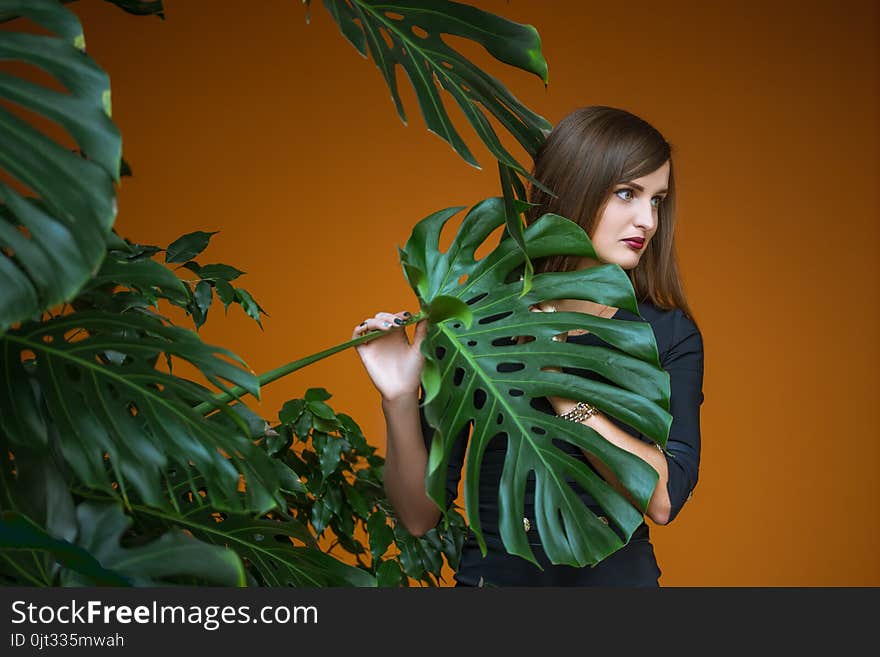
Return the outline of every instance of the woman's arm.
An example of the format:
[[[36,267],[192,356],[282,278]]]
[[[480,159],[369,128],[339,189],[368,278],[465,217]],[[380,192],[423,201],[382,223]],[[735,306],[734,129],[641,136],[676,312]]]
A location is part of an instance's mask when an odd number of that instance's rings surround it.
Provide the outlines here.
[[[410,534],[420,536],[437,525],[440,517],[440,510],[426,492],[425,479],[427,455],[418,409],[419,399],[416,393],[389,399],[382,397],[382,407],[386,421],[387,443],[384,470],[384,486],[386,493],[400,520]]]
[[[583,422],[614,445],[637,456],[651,465],[659,474],[657,485],[647,507],[647,515],[657,524],[664,525],[668,523],[671,513],[671,502],[667,489],[669,471],[666,456],[653,445],[645,443],[622,430],[601,413],[596,413]],[[599,459],[586,450],[582,450],[587,458],[606,481],[635,507],[639,508],[634,498],[620,482],[611,470]],[[559,414],[573,408],[575,402],[550,397],[549,399]]]
[[[603,414],[597,413],[583,422],[616,446],[637,456],[651,465],[658,473],[659,479],[647,509],[647,514],[656,524],[665,525],[672,521],[689,498],[698,480],[701,444],[700,427],[700,407],[703,401],[702,385],[703,377],[703,347],[702,336],[694,323],[679,311],[673,333],[672,345],[664,355],[661,365],[670,375],[670,413],[673,418],[666,447],[668,456],[651,444],[646,443],[621,429]],[[606,481],[638,508],[633,498],[607,466],[595,456],[584,450],[584,454]],[[563,413],[574,407],[575,401],[553,397],[547,397],[558,413]]]

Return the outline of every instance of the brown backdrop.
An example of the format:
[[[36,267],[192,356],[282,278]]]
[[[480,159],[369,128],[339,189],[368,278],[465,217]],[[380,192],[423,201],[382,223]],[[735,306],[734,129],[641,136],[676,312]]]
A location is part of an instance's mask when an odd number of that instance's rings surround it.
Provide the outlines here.
[[[705,339],[702,476],[693,498],[672,525],[652,528],[664,586],[879,585],[880,553],[877,403],[878,339],[878,4],[870,1],[730,3],[660,2],[601,3],[480,0],[476,6],[538,27],[550,69],[549,89],[531,76],[496,63],[474,46],[464,50],[552,123],[579,105],[602,104],[626,108],[655,124],[674,145],[680,198],[678,246],[687,291]],[[135,177],[123,181],[118,229],[131,239],[163,245],[189,230],[218,230],[206,260],[232,263],[249,273],[240,280],[270,313],[263,332],[234,307],[227,318],[215,307],[202,336],[239,352],[258,373],[349,339],[354,325],[379,311],[417,310],[395,255],[417,220],[442,207],[471,204],[498,193],[496,163],[452,110],[484,170],[471,169],[442,140],[427,132],[405,75],[398,74],[410,126],[400,124],[378,70],[344,41],[319,2],[307,26],[301,4],[292,0],[166,0],[167,20],[133,17],[96,0],[71,5],[84,21],[89,52],[112,74],[114,112]],[[315,385],[330,389],[334,407],[356,418],[373,444],[384,446],[384,424],[378,396],[354,351],[346,351],[266,388],[260,412],[272,418],[284,401]]]

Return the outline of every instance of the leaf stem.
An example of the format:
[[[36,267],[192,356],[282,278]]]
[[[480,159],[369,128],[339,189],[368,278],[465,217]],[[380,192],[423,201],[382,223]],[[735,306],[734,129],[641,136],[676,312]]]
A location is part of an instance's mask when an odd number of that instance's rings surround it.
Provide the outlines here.
[[[375,330],[361,336],[292,362],[257,376],[260,388],[288,375],[304,367],[348,348],[368,342],[387,333],[383,330]],[[198,413],[204,415],[231,400],[250,393],[240,386],[235,386],[227,392],[215,394],[212,402],[204,402],[195,406],[194,410]],[[405,321],[399,328],[404,328],[409,325],[416,323],[427,317],[427,311],[421,311]]]

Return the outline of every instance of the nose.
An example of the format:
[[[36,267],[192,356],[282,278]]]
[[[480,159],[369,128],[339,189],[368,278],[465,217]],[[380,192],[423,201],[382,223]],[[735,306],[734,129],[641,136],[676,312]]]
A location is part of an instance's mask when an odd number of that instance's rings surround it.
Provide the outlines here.
[[[652,206],[650,198],[636,205],[635,214],[634,222],[636,227],[646,233],[650,233],[655,230],[657,221],[657,210]]]

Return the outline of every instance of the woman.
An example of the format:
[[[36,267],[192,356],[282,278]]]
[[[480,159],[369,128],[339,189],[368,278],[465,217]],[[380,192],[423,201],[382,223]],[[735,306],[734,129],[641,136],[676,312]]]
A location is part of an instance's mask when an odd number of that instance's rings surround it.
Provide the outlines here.
[[[569,256],[548,257],[535,262],[535,272],[568,271],[614,262],[627,272],[636,293],[640,318],[626,310],[578,299],[552,300],[530,308],[538,312],[573,311],[649,323],[654,331],[662,366],[670,375],[672,424],[665,453],[651,440],[589,404],[553,397],[541,399],[544,410],[588,425],[608,441],[648,462],[660,476],[646,513],[655,524],[666,525],[676,517],[697,484],[700,452],[700,407],[702,403],[703,340],[685,299],[677,268],[674,244],[674,181],[670,146],[659,132],[643,120],[623,110],[599,106],[578,109],[562,119],[536,154],[533,175],[556,193],[555,197],[531,187],[529,224],[550,211],[577,222],[589,235],[599,260]],[[354,329],[354,338],[377,328],[389,334],[356,347],[381,397],[387,426],[385,490],[403,525],[416,536],[428,531],[440,520],[440,510],[426,494],[424,476],[432,431],[420,406],[420,381],[423,359],[419,347],[426,334],[426,321],[418,322],[412,345],[400,326],[411,313],[379,313]],[[498,532],[497,490],[507,445],[498,440],[484,452],[480,480],[480,514],[488,550],[484,559],[473,536],[466,541],[455,577],[458,586],[657,586],[660,573],[645,521],[636,530],[627,544],[592,568],[552,565],[541,549],[534,523],[534,478],[527,480],[524,526],[543,571],[521,557],[506,554]],[[457,439],[447,475],[447,506],[457,496],[469,425]],[[636,506],[635,501],[601,460],[591,454],[559,440],[566,452],[585,462]],[[556,338],[578,343],[609,346],[587,331],[571,331]],[[600,505],[576,483],[568,481],[587,505],[607,524]],[[602,377],[590,371],[562,367],[562,371],[602,381]]]

